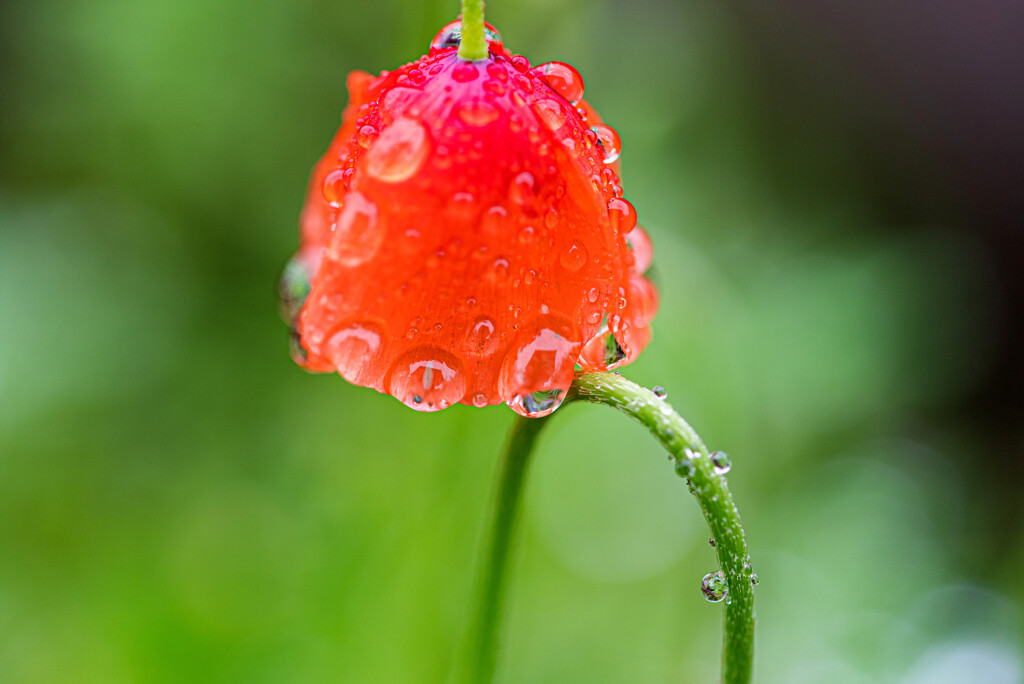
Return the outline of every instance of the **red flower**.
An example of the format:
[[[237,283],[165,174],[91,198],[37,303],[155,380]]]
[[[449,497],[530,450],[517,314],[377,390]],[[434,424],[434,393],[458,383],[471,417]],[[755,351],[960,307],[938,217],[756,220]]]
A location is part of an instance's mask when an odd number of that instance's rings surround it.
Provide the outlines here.
[[[347,77],[350,100],[338,132],[313,172],[301,221],[302,246],[283,278],[286,315],[295,328],[297,361],[311,371],[338,371],[347,381],[393,395],[415,410],[436,411],[458,402],[481,406],[504,402],[523,415],[546,415],[559,404],[577,369],[604,370],[628,363],[647,345],[658,299],[653,285],[642,275],[651,261],[651,246],[621,188],[618,172],[619,137],[582,98],[584,82],[573,67],[556,61],[532,69],[526,58],[509,53],[492,29],[487,59],[472,63],[457,56],[458,21],[440,31],[426,57],[376,77],[357,71]]]

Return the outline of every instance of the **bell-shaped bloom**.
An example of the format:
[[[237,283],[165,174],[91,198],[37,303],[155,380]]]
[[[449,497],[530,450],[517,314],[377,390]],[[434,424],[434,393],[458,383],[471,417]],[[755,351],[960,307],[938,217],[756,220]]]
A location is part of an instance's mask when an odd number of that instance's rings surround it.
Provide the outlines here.
[[[349,103],[339,130],[313,173],[301,219],[301,248],[282,279],[284,315],[293,325],[295,359],[310,371],[337,372],[348,381],[392,395],[416,410],[435,411],[460,402],[480,407],[504,402],[523,415],[544,416],[559,405],[577,370],[607,370],[632,361],[648,342],[658,294],[643,274],[651,261],[651,244],[623,193],[618,172],[619,138],[583,99],[583,80],[573,67],[556,61],[535,67],[507,51],[495,31],[489,31],[489,57],[468,62],[457,55],[459,25],[455,22],[437,35],[427,56],[376,77],[357,71],[348,76]]]

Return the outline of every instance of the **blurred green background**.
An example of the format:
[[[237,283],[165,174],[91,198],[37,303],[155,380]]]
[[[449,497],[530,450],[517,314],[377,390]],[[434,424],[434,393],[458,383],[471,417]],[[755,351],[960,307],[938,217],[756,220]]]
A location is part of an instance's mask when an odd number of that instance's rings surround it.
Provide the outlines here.
[[[466,613],[474,552],[510,410],[457,407],[428,416],[335,377],[307,375],[291,363],[275,300],[275,280],[297,243],[297,219],[309,171],[338,125],[349,69],[382,70],[415,59],[458,8],[450,1],[320,2],[10,0],[0,16],[0,682],[442,682]],[[1022,446],[1020,152],[1020,7],[916,2],[898,11],[882,3],[730,2],[494,0],[487,13],[514,52],[575,63],[587,81],[588,99],[622,135],[625,188],[654,240],[662,303],[652,346],[625,375],[648,386],[659,384],[710,445],[732,455],[730,482],[742,512],[760,584],[757,681],[795,683],[1020,684],[1022,675]],[[723,607],[702,600],[699,580],[716,565],[698,509],[656,445],[637,426],[596,406],[561,411],[545,434],[529,487],[499,678],[500,682],[715,682]]]

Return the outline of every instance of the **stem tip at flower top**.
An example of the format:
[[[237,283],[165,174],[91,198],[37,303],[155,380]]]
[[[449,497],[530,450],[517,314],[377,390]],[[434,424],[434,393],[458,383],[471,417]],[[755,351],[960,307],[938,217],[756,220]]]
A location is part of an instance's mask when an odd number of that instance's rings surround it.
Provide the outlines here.
[[[427,56],[376,77],[355,70],[347,78],[350,100],[340,128],[313,173],[301,219],[301,245],[282,282],[284,318],[293,326],[294,356],[307,370],[337,373],[350,382],[393,395],[415,410],[436,411],[460,402],[480,407],[504,402],[524,416],[544,416],[559,406],[577,370],[605,370],[632,362],[649,341],[659,296],[644,274],[651,262],[651,245],[621,187],[618,160],[621,141],[583,98],[583,80],[573,67],[557,61],[533,68],[525,57],[508,52],[495,28],[486,25],[487,57],[475,62],[458,57],[462,25],[453,21],[433,39]]]

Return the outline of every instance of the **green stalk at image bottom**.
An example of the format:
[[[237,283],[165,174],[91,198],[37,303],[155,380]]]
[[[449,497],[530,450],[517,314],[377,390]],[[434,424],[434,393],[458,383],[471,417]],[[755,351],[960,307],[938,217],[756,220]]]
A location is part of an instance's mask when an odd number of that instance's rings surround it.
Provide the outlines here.
[[[602,404],[615,408],[642,423],[673,457],[677,473],[684,477],[697,500],[712,533],[724,583],[723,592],[714,597],[724,596],[725,608],[721,681],[725,684],[747,684],[751,681],[754,644],[753,574],[740,518],[724,477],[728,465],[715,461],[698,435],[662,398],[615,373],[584,373],[576,377],[564,405],[574,401]],[[518,418],[511,429],[502,459],[491,524],[478,565],[471,621],[455,681],[461,684],[483,684],[492,681],[497,657],[498,632],[507,581],[506,570],[514,543],[521,500],[530,458],[540,432],[551,418]]]

